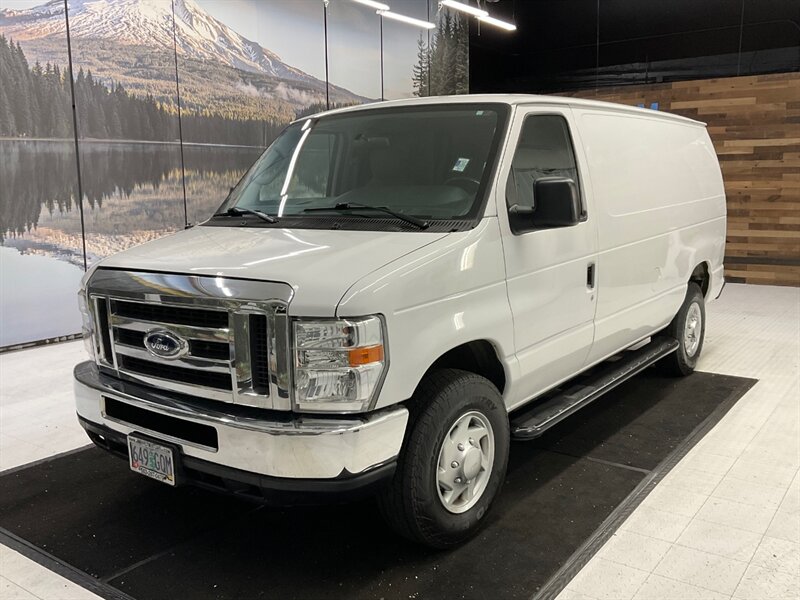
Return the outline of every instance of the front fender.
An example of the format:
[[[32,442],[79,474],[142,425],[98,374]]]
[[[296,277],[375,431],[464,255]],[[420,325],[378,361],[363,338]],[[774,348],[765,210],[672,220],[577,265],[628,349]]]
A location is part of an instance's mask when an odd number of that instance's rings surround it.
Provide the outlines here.
[[[376,408],[404,401],[410,397],[428,368],[441,356],[452,348],[474,340],[488,340],[493,346],[510,382],[515,374],[513,323],[506,287],[504,259],[497,217],[485,217],[476,228],[467,232],[455,233],[416,251],[365,276],[346,292],[337,309],[337,317],[351,317],[379,313],[384,315],[387,325],[389,368]]]

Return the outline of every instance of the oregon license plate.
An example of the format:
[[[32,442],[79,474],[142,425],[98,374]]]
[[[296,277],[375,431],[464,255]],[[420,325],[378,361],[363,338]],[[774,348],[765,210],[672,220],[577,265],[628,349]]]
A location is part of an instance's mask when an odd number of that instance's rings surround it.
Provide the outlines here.
[[[176,459],[174,448],[162,445],[129,434],[128,439],[129,460],[130,468],[136,472],[170,485],[176,485],[175,475],[176,471],[175,463]]]

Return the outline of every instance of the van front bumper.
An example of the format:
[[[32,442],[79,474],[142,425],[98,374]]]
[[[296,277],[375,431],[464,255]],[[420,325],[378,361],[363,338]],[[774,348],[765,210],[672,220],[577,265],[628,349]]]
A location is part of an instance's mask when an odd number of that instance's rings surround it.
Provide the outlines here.
[[[93,362],[83,362],[74,369],[76,405],[80,422],[95,443],[114,453],[127,456],[126,436],[134,432],[179,448],[184,481],[208,487],[223,488],[232,491],[260,493],[268,499],[274,493],[305,494],[346,492],[372,486],[391,476],[403,442],[408,416],[406,407],[397,406],[363,415],[342,417],[330,416],[318,417],[237,406],[220,402],[175,395],[101,373]],[[212,434],[199,441],[187,433],[198,427]]]

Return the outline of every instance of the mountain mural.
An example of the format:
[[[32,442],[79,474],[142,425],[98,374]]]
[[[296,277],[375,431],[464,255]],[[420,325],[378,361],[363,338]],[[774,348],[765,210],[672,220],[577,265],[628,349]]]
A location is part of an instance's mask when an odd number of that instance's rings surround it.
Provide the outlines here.
[[[265,119],[284,122],[293,118],[298,111],[325,101],[325,82],[281,60],[277,54],[244,37],[208,13],[192,0],[174,0],[174,21],[172,0],[69,0],[69,12],[74,68],[92,72],[94,79],[110,87],[119,83],[134,95],[151,96],[165,107],[177,106],[175,83],[175,49],[179,60],[182,108],[190,114],[211,114],[242,119]],[[22,10],[0,9],[0,33],[22,45],[30,61],[64,65],[63,51],[66,29],[63,0],[52,0],[46,4]],[[333,84],[330,88],[330,102],[337,104],[361,103],[368,100]]]
[[[437,11],[437,29],[419,38],[418,29],[387,22],[384,34],[385,64],[379,61],[379,21],[373,11],[346,0],[330,2],[328,25],[332,34],[329,49],[322,46],[323,13],[321,0],[256,0],[247,2],[192,0],[68,0],[74,79],[69,78],[64,0],[25,0],[26,9],[12,9],[6,0],[0,0],[0,260],[3,314],[13,315],[0,326],[0,346],[77,333],[81,319],[74,300],[84,264],[204,220],[216,210],[230,189],[289,121],[326,108],[326,83],[308,72],[309,63],[330,59],[334,81],[360,89],[374,90],[385,65],[386,89],[396,96],[461,93],[467,90],[468,61],[466,24]],[[331,107],[371,100],[338,85],[329,85]],[[244,16],[260,20],[253,25],[273,32],[259,43],[240,34]],[[51,306],[68,306],[67,314],[51,309],[44,317],[40,308],[41,289],[19,283],[45,281]],[[428,3],[424,0],[393,0],[403,12],[420,15]],[[299,58],[286,62],[273,50],[289,44]],[[73,99],[77,118],[78,151],[73,140]],[[179,82],[181,118],[177,114]],[[202,7],[210,5],[216,18]],[[78,157],[82,182],[78,186]]]

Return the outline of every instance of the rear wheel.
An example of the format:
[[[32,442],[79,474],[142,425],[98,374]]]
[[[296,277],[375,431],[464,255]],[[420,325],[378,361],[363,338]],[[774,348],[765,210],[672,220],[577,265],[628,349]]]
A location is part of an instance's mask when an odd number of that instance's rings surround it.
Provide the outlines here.
[[[503,482],[507,465],[510,435],[507,413],[499,392],[490,381],[473,373],[452,369],[435,371],[424,379],[412,400],[412,417],[393,481],[379,498],[380,509],[388,523],[401,535],[430,546],[440,548],[452,547],[466,541],[479,530],[489,509]]]
[[[699,286],[693,282],[689,282],[686,297],[680,309],[664,333],[677,340],[679,345],[676,351],[661,361],[662,368],[669,374],[677,376],[684,376],[693,373],[703,346],[705,327],[705,312],[703,295]]]

